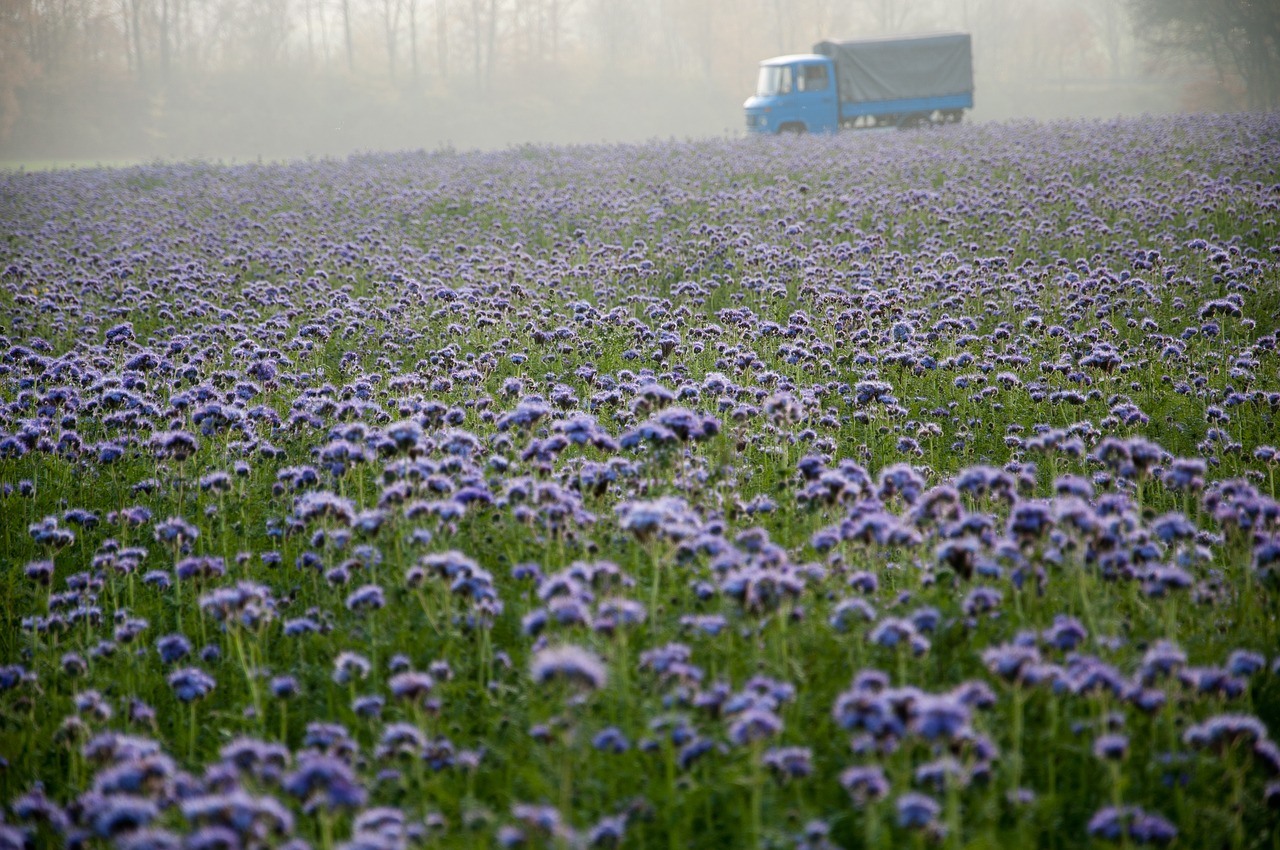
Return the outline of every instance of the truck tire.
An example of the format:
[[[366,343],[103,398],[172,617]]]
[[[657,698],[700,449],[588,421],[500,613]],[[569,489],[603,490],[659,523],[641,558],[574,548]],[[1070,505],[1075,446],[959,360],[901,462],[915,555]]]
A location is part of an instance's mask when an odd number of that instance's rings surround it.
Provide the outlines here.
[[[914,129],[924,126],[929,123],[928,116],[922,113],[911,113],[902,117],[898,124],[898,128],[903,130]]]
[[[800,122],[791,122],[781,125],[778,129],[778,135],[787,134],[802,135],[806,133],[806,126]]]

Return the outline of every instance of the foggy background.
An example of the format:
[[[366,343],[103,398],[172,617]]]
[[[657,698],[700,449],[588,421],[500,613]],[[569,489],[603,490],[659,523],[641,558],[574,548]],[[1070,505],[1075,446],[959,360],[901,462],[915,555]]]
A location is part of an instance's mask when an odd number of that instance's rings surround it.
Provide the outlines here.
[[[758,61],[776,54],[808,51],[816,41],[956,29],[973,33],[976,106],[965,120],[1044,119],[1275,107],[1280,96],[1276,58],[1280,43],[1280,3],[1243,0],[0,0],[0,160],[13,162],[79,159],[82,163],[143,158],[280,158],[386,149],[491,148],[523,143],[611,142],[743,134],[742,102],[753,91]]]

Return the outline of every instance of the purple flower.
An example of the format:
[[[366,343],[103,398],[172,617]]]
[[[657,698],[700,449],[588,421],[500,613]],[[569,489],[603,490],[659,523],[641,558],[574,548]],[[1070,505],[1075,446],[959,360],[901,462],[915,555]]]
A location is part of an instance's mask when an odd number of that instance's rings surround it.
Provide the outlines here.
[[[349,526],[355,521],[357,512],[352,501],[329,492],[314,491],[305,493],[296,500],[294,507],[294,513],[297,519],[305,523],[322,518],[328,518],[343,526]]]
[[[593,848],[615,848],[621,846],[625,835],[627,820],[624,815],[604,816],[592,826],[586,834],[586,846]]]
[[[405,671],[392,676],[388,682],[388,686],[394,697],[414,702],[421,702],[428,697],[435,686],[435,680],[429,673],[412,671]]]
[[[855,804],[860,807],[886,797],[890,789],[890,784],[882,769],[878,764],[868,766],[856,766],[845,769],[840,776],[840,782]]]
[[[196,453],[199,448],[199,443],[195,436],[186,431],[177,430],[156,432],[150,439],[150,445],[157,457],[164,459],[172,459],[180,462],[184,461]]]
[[[936,696],[925,694],[914,700],[909,707],[910,718],[909,729],[926,740],[962,738],[969,733],[970,712],[965,704],[948,696]]]
[[[731,720],[728,732],[730,740],[736,745],[743,746],[753,742],[769,739],[781,732],[783,724],[781,718],[771,710],[763,707],[751,707],[736,714]]]
[[[1266,726],[1255,716],[1241,714],[1221,714],[1187,728],[1182,736],[1183,742],[1197,749],[1223,750],[1239,744],[1251,746],[1268,739]]]
[[[320,808],[331,810],[342,808],[355,809],[363,806],[367,795],[349,766],[340,759],[326,755],[304,756],[296,770],[283,778],[282,787],[287,793],[304,801],[304,810],[309,814]]]
[[[190,641],[182,634],[175,633],[163,636],[157,640],[156,647],[162,661],[166,664],[172,664],[187,656],[192,650]]]
[[[1056,649],[1066,652],[1076,649],[1087,637],[1088,633],[1084,626],[1075,618],[1059,614],[1054,617],[1053,625],[1042,633],[1042,638],[1044,642]]]
[[[628,740],[621,730],[611,725],[597,733],[592,739],[592,745],[595,749],[605,752],[616,754],[624,752],[628,749],[630,745]]]
[[[84,817],[92,826],[94,834],[103,838],[112,838],[126,832],[134,831],[146,826],[159,815],[159,808],[155,801],[143,796],[128,794],[116,794],[99,798],[89,801]]]
[[[1103,761],[1118,761],[1126,758],[1129,750],[1129,740],[1126,735],[1112,733],[1101,735],[1095,739],[1093,745],[1093,755]]]
[[[899,826],[906,829],[924,829],[935,825],[936,820],[941,811],[941,806],[931,797],[915,792],[905,792],[896,799],[897,821]]]
[[[197,668],[185,668],[172,672],[168,678],[168,682],[178,700],[185,703],[196,701],[206,696],[215,687],[216,681],[205,672]]]
[[[357,679],[363,680],[368,676],[372,668],[371,662],[365,657],[357,653],[349,651],[342,651],[335,657],[332,678],[336,684],[346,684]]]
[[[806,778],[811,775],[813,770],[811,749],[807,747],[779,747],[767,749],[763,755],[763,763],[775,777],[778,781],[784,784],[792,780]]]
[[[1088,835],[1110,841],[1120,841],[1126,837],[1139,844],[1167,844],[1177,836],[1176,828],[1161,816],[1148,813],[1138,806],[1105,807],[1093,815],[1086,827]]]
[[[572,645],[563,645],[543,649],[535,653],[530,664],[530,675],[537,684],[546,684],[553,681],[563,681],[573,686],[589,690],[597,690],[604,687],[607,681],[607,668],[595,655],[580,647]]]
[[[349,594],[345,603],[348,610],[355,611],[377,610],[385,606],[385,596],[381,587],[375,584],[366,584]]]

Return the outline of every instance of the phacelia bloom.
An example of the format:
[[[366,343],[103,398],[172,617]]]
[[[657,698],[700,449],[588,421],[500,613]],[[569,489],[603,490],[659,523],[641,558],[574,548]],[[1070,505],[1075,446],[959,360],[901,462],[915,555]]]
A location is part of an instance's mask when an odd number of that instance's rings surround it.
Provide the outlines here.
[[[1096,812],[1087,824],[1087,831],[1090,836],[1110,841],[1122,841],[1125,837],[1138,844],[1167,844],[1177,836],[1177,829],[1161,816],[1149,813],[1136,806],[1126,806],[1118,807],[1110,806]]]
[[[168,683],[173,690],[177,699],[182,702],[192,702],[202,698],[214,689],[216,683],[214,679],[203,671],[197,668],[185,668],[173,672],[168,678]]]
[[[845,769],[840,775],[840,783],[849,794],[853,802],[859,807],[884,798],[889,792],[890,784],[882,768],[877,764],[867,766],[856,766]]]
[[[174,633],[160,637],[156,643],[156,647],[163,663],[171,664],[187,656],[191,651],[192,647],[190,642],[183,634]]]
[[[346,606],[348,610],[355,611],[377,610],[385,606],[385,596],[382,588],[375,584],[367,584],[350,593],[346,600]]]
[[[1195,724],[1187,728],[1183,734],[1183,742],[1193,747],[1220,750],[1239,744],[1250,746],[1267,739],[1267,728],[1256,716],[1241,714],[1222,714],[1210,718],[1201,723]]]
[[[171,459],[181,462],[195,454],[199,448],[199,442],[193,434],[185,431],[178,430],[156,432],[150,439],[150,445],[157,457],[164,459]]]
[[[530,675],[537,684],[544,684],[554,681],[563,681],[574,686],[589,690],[596,690],[604,687],[607,681],[607,668],[594,654],[580,647],[572,645],[563,645],[543,649],[534,654],[530,664]]]
[[[411,701],[421,701],[428,697],[435,685],[435,680],[429,673],[413,671],[405,671],[392,676],[387,685],[395,698]]]
[[[908,710],[910,714],[909,730],[927,740],[950,739],[966,735],[969,731],[970,712],[966,705],[949,696],[926,695],[921,696],[910,704]]]
[[[811,749],[806,747],[779,747],[767,750],[763,756],[763,762],[779,782],[785,783],[795,779],[802,779],[811,775],[813,769]]]
[[[1077,648],[1087,637],[1088,633],[1084,626],[1075,618],[1060,614],[1055,616],[1052,626],[1044,631],[1041,636],[1045,643],[1057,650],[1069,652]]]
[[[1093,749],[1093,755],[1103,761],[1119,761],[1125,759],[1128,754],[1129,746],[1129,740],[1127,735],[1112,733],[1099,736],[1094,740]]]
[[[627,820],[624,815],[604,816],[590,828],[586,835],[586,846],[592,848],[614,848],[621,847],[625,833]]]
[[[221,577],[225,575],[226,571],[225,561],[220,557],[212,556],[190,556],[180,560],[175,564],[174,571],[175,577],[182,581],[202,580]]]
[[[1235,650],[1230,655],[1226,665],[1229,673],[1234,676],[1252,676],[1265,668],[1266,662],[1265,657],[1259,653],[1245,650]]]
[[[355,520],[357,511],[352,501],[329,492],[311,491],[299,496],[294,505],[294,513],[297,519],[305,523],[322,518],[327,518],[341,525],[350,526]]]
[[[941,811],[941,806],[932,797],[916,792],[905,792],[896,799],[897,821],[899,826],[906,829],[925,829],[934,825]]]
[[[729,728],[729,738],[735,745],[742,746],[755,741],[765,740],[774,736],[782,730],[782,720],[776,713],[764,707],[751,707],[734,715]]]
[[[303,757],[296,771],[285,776],[281,784],[285,792],[304,801],[304,811],[310,814],[321,807],[332,811],[340,808],[355,809],[363,806],[367,795],[349,766],[343,760],[327,755],[311,755]]]
[[[624,752],[628,749],[630,745],[628,740],[621,730],[611,725],[597,733],[592,739],[592,745],[595,749],[605,752],[616,754]]]
[[[371,662],[363,656],[349,651],[343,651],[334,659],[334,670],[332,676],[333,681],[337,684],[346,684],[356,679],[366,679],[372,668]]]

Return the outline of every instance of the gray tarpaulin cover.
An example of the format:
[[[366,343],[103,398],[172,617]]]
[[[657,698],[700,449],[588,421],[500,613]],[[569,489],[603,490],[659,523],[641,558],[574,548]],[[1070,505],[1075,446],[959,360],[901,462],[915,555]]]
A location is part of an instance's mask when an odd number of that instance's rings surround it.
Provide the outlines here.
[[[858,102],[891,100],[967,93],[973,90],[970,36],[962,32],[902,38],[888,38],[840,42],[824,41],[814,46],[814,52],[832,58],[835,63],[841,100]]]

